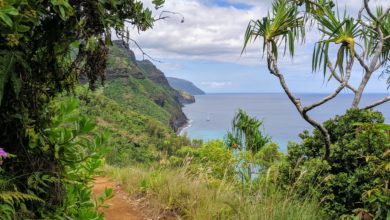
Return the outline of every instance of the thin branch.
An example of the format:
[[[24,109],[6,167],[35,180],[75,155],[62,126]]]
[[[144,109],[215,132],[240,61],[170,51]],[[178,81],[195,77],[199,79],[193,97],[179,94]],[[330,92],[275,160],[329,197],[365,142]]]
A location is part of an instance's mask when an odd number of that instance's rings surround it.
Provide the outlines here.
[[[302,106],[300,99],[294,96],[290,90],[285,80],[284,76],[279,69],[277,65],[277,60],[273,53],[272,52],[272,47],[270,42],[267,42],[267,53],[268,69],[270,70],[271,74],[275,75],[279,80],[281,85],[288,97],[292,102],[294,104],[298,111],[305,120],[314,127],[316,127],[320,131],[324,138],[325,148],[325,153],[323,158],[324,160],[328,160],[330,155],[330,148],[331,144],[330,135],[328,131],[324,126],[317,122],[309,116]]]
[[[145,56],[149,58],[150,60],[160,63],[162,63],[162,61],[158,60],[155,59],[145,52],[138,43],[137,41],[131,38],[128,39],[128,40],[133,42],[141,52],[143,56],[143,60],[145,60]]]
[[[379,63],[378,64],[374,69],[374,71],[378,70],[380,68],[389,61],[387,60],[389,59],[384,59]]]
[[[379,67],[378,66],[378,62],[382,54],[383,49],[384,45],[384,36],[380,26],[380,24],[377,20],[377,18],[373,15],[368,6],[368,0],[364,0],[364,2],[365,8],[370,17],[377,22],[375,29],[378,35],[378,42],[377,47],[373,55],[369,66],[368,69],[365,68],[366,73],[365,73],[363,78],[358,88],[357,92],[352,103],[352,108],[358,108],[359,104],[361,100],[362,94],[366,87],[366,86],[372,75]],[[357,58],[362,65],[362,61],[358,55]]]
[[[367,72],[369,71],[369,67],[367,65],[364,61],[364,57],[363,59],[364,56],[361,56],[356,53],[355,52],[355,57],[359,62],[360,64],[365,70]]]
[[[336,72],[334,68],[333,67],[332,63],[328,60],[327,66],[332,73],[334,77],[339,83],[343,83],[343,81],[341,77]],[[352,92],[357,93],[357,89],[348,82],[346,83],[346,87],[352,91]]]
[[[145,52],[142,48],[138,43],[138,42],[130,37],[129,30],[128,31],[127,29],[126,34],[117,32],[117,33],[118,38],[121,38],[124,44],[127,43],[128,45],[129,41],[133,42],[142,54],[143,58],[143,60],[145,60],[145,56],[149,58],[151,60],[155,62],[162,63],[162,61],[158,60],[155,59]]]
[[[390,96],[388,96],[384,98],[371,104],[364,107],[361,109],[367,109],[365,110],[371,109],[387,102],[390,101]]]
[[[382,53],[383,48],[384,44],[384,36],[382,31],[380,27],[378,26],[376,27],[379,39],[378,40],[378,44],[372,59],[371,62],[370,67],[370,71],[373,71],[376,66],[379,59]]]
[[[155,20],[155,21],[162,20],[169,18],[170,18],[170,17],[166,15],[164,16],[162,15],[166,14],[170,14],[177,15],[181,17],[181,23],[184,23],[184,15],[178,12],[167,11],[165,10],[161,12],[159,17],[156,19]]]
[[[364,0],[364,5],[365,9],[367,12],[367,13],[375,22],[380,23],[378,19],[371,11],[371,9],[370,9],[368,4],[369,0]]]
[[[365,8],[364,3],[363,5],[359,11],[358,15],[358,19],[356,20],[361,21],[362,15],[363,12]]]
[[[353,58],[350,63],[349,61],[347,67],[346,75],[345,79],[344,79],[334,92],[330,94],[326,97],[321,100],[318,101],[309,106],[305,107],[304,107],[303,111],[306,112],[307,112],[317,107],[322,105],[336,97],[346,86],[347,85],[351,75],[351,71],[353,64]],[[329,61],[328,64],[330,64]]]

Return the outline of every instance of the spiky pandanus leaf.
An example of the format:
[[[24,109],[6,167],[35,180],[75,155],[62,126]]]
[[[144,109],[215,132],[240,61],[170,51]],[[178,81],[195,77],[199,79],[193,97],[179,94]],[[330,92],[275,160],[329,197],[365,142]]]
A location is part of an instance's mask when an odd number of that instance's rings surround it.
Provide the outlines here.
[[[323,40],[317,42],[314,48],[312,60],[312,71],[319,71],[322,67],[324,76],[325,78],[327,71],[327,63],[329,59],[328,52],[331,44],[335,44],[340,45],[338,49],[335,66],[334,69],[338,68],[342,77],[344,73],[344,62],[346,61],[345,57],[350,60],[354,59],[355,49],[355,39],[359,37],[361,34],[359,23],[352,18],[347,17],[345,12],[342,18],[337,18],[334,11],[329,7],[324,7],[324,14],[314,14],[313,16],[320,25],[319,29],[323,36]],[[333,72],[331,72],[329,79],[331,79],[333,75]]]
[[[260,20],[252,20],[248,25],[246,33],[244,39],[244,46],[242,52],[244,52],[250,42],[255,42],[258,38],[262,38],[263,42],[263,52],[264,54],[267,43],[270,43],[272,47],[272,52],[277,59],[278,56],[278,46],[277,46],[280,42],[284,42],[284,53],[288,49],[291,56],[294,56],[294,52],[295,48],[294,46],[295,40],[299,39],[299,36],[304,36],[304,25],[303,18],[299,14],[297,5],[290,1],[286,0],[273,1],[271,14],[264,18]]]

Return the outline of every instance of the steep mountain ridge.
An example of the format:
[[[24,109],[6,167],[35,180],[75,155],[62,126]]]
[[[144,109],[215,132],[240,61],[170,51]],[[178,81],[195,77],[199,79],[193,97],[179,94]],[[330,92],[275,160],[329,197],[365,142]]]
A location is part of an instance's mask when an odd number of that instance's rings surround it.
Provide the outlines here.
[[[147,60],[137,61],[135,57],[134,52],[130,50],[128,46],[121,41],[113,41],[113,45],[110,49],[108,63],[106,71],[107,85],[104,90],[104,95],[112,99],[136,112],[150,116],[165,124],[169,125],[172,129],[176,131],[188,121],[182,110],[182,105],[188,97],[183,97],[181,93],[172,88],[169,84],[163,72],[156,67],[153,63]]]
[[[192,95],[203,95],[206,93],[200,89],[195,85],[191,82],[183,79],[172,77],[167,77],[168,82],[170,85],[170,86],[179,91],[184,91]]]

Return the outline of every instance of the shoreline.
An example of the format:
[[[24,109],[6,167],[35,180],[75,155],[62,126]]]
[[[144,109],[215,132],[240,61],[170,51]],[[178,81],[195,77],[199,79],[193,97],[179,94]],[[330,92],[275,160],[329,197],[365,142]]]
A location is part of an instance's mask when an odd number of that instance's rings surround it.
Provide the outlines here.
[[[176,135],[181,136],[185,130],[192,126],[192,122],[194,122],[190,119],[187,119],[186,123],[177,130]]]

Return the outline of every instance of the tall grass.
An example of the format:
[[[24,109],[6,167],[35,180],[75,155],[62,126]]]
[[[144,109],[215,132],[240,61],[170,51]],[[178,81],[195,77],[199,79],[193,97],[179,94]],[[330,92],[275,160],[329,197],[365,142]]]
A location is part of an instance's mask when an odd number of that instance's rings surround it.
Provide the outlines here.
[[[207,174],[207,170],[195,174],[188,172],[186,166],[178,168],[145,168],[137,167],[119,168],[106,166],[105,171],[107,175],[121,183],[124,190],[133,195],[141,195],[145,197],[154,204],[156,208],[171,211],[177,215],[179,219],[209,220],[227,220],[231,219],[254,220],[311,220],[322,219],[318,215],[319,211],[317,203],[310,199],[298,198],[290,193],[288,197],[277,190],[266,190],[260,189],[253,191],[242,190],[236,182],[224,179],[220,180],[211,177]]]

